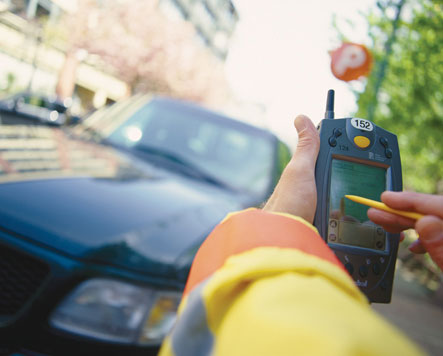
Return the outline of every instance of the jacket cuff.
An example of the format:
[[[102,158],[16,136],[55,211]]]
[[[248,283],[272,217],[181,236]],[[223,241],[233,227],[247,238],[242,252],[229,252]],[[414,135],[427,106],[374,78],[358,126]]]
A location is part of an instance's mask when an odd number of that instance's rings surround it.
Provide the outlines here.
[[[230,214],[218,225],[214,229],[203,243],[195,256],[185,289],[184,295],[188,294],[194,287],[209,277],[224,264],[229,257],[260,247],[269,247],[292,248],[320,258],[333,264],[344,270],[343,266],[332,251],[318,234],[316,229],[302,218],[284,213],[271,213],[252,208],[239,212]]]

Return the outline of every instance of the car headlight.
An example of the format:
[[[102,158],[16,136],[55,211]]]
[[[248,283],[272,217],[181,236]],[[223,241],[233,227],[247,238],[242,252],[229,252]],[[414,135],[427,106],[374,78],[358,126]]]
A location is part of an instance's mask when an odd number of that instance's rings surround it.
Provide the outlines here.
[[[143,345],[159,343],[169,331],[174,323],[179,302],[181,297],[180,293],[161,291],[140,287],[119,281],[104,279],[92,279],[82,283],[69,295],[58,306],[50,317],[50,323],[53,327],[76,334],[108,341],[124,343],[135,343]]]

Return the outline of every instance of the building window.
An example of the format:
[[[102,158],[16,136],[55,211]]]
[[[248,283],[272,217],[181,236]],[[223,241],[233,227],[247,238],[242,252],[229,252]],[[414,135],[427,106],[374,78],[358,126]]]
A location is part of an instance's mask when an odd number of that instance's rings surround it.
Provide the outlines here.
[[[24,17],[26,16],[26,12],[28,4],[28,1],[26,0],[10,0],[9,3],[7,2],[9,6],[9,11],[19,16]]]
[[[37,5],[34,16],[32,16],[38,19],[44,19],[49,18],[51,11],[50,7],[49,9],[45,7],[40,4],[37,4]]]
[[[37,18],[38,19],[44,19],[48,18],[53,19],[59,15],[60,11],[59,7],[54,3],[50,0],[8,0],[9,6],[9,11],[19,16],[24,17],[31,19]]]
[[[199,28],[196,28],[196,32],[197,40],[203,47],[204,45],[204,47],[209,45],[209,43],[208,39],[204,34]]]
[[[185,20],[188,18],[188,14],[176,1],[172,0],[161,0],[159,3],[159,7],[160,9],[169,19],[177,21],[180,20]]]
[[[209,12],[207,7],[200,2],[194,5],[193,14],[196,19],[198,19],[198,21],[203,30],[209,34],[210,34],[214,31],[216,26],[215,25],[213,15]]]

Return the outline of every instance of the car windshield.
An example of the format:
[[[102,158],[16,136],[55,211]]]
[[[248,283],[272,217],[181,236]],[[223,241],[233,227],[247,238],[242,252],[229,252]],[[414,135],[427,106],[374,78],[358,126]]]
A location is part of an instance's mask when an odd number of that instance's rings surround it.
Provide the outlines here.
[[[171,105],[166,102],[153,100],[146,104],[146,100],[135,99],[129,103],[122,103],[107,109],[103,112],[89,118],[85,123],[109,143],[121,147],[137,152],[143,152],[149,155],[160,156],[166,160],[195,169],[216,181],[220,181],[231,187],[254,194],[264,195],[271,184],[274,147],[271,137],[258,130],[215,115],[205,111],[187,110]]]

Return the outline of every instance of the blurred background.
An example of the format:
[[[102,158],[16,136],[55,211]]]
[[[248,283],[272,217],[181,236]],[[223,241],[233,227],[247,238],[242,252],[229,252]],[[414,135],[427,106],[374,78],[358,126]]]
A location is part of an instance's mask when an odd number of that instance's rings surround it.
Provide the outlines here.
[[[98,109],[140,93],[160,94],[195,102],[274,132],[294,150],[297,139],[292,119],[299,113],[307,114],[317,124],[323,117],[327,89],[336,90],[336,117],[356,116],[369,119],[398,135],[402,160],[404,189],[436,194],[443,194],[443,91],[443,0],[417,0],[303,1],[275,0],[0,0],[0,98],[22,93],[38,94],[31,104],[44,107],[46,98],[53,98],[79,121]],[[399,252],[397,279],[392,304],[374,307],[432,354],[443,354],[443,294],[441,272],[426,255],[411,255],[406,247],[416,236],[411,230]],[[347,41],[367,46],[374,60],[369,75],[347,82],[338,79],[332,74],[330,53]]]

